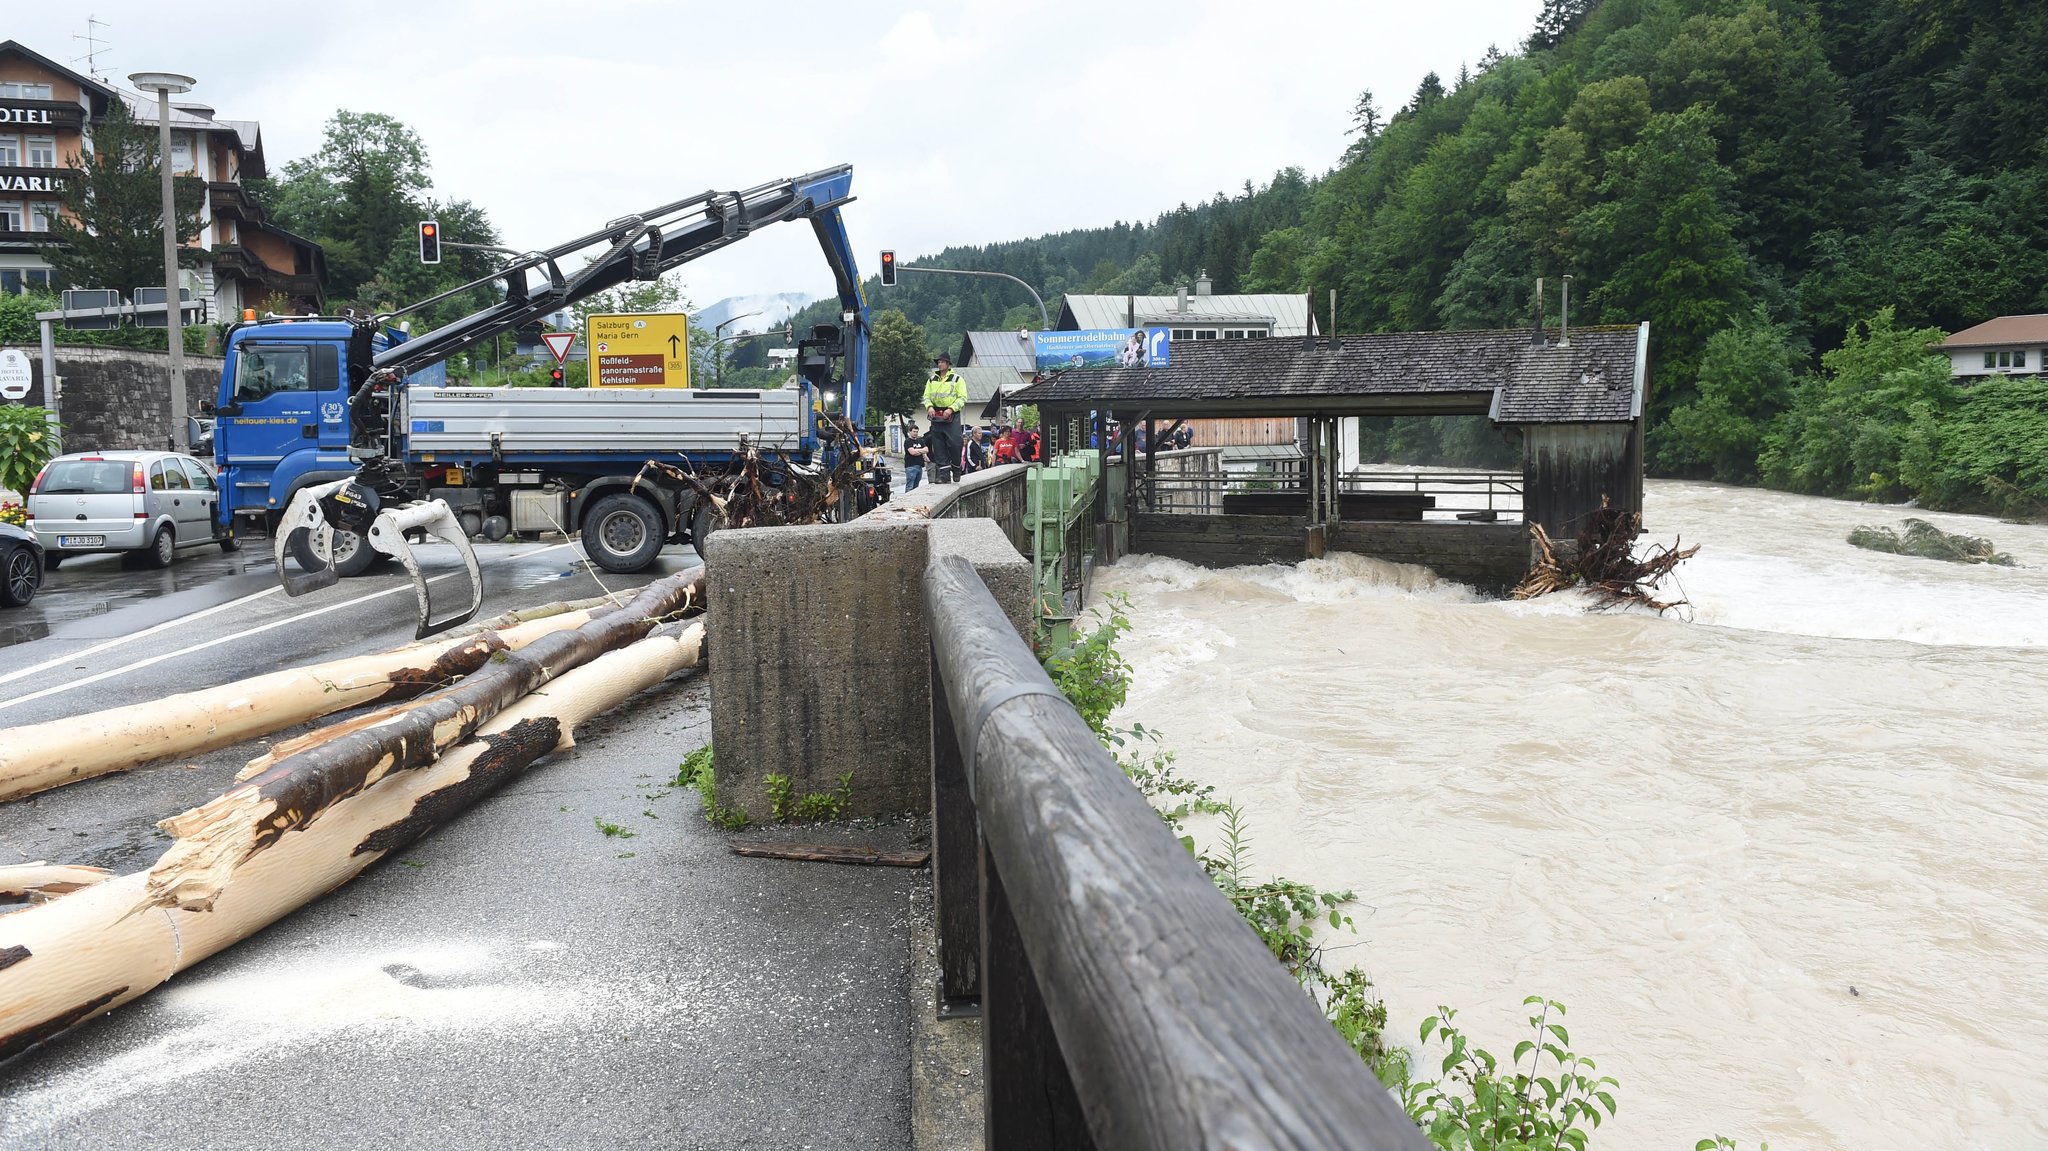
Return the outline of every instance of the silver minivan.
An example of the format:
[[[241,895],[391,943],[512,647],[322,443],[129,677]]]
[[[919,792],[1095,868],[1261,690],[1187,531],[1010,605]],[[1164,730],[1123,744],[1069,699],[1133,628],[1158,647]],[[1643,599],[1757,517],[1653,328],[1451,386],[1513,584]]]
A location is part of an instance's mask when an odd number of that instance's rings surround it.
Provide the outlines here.
[[[45,567],[55,569],[67,556],[101,552],[134,552],[153,567],[169,567],[178,549],[215,542],[226,552],[239,547],[227,526],[217,522],[218,481],[210,465],[188,455],[162,451],[108,451],[66,454],[46,463],[24,502],[30,525],[45,549]]]

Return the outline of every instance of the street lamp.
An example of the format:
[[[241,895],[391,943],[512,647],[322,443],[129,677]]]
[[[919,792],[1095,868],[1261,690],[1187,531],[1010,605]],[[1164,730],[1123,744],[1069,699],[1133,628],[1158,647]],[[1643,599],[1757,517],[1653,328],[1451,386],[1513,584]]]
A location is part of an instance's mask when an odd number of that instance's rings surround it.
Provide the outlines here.
[[[757,311],[733,316],[715,325],[713,346],[714,362],[714,388],[722,385],[722,374],[723,354],[720,348],[723,328],[741,319],[759,316],[763,312]]]
[[[139,72],[128,77],[140,92],[156,92],[158,100],[166,305],[169,359],[171,444],[175,447],[179,435],[186,426],[188,408],[184,374],[181,299],[179,285],[170,126],[170,94],[189,92],[197,82],[191,77],[173,73]]]

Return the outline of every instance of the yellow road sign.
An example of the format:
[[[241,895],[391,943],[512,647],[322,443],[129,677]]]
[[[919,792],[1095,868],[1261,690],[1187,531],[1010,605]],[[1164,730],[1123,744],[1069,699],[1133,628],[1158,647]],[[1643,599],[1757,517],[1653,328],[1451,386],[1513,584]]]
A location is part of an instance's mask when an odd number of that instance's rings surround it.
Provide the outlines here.
[[[601,387],[689,387],[689,316],[679,313],[589,315],[586,335],[590,368],[590,385]]]

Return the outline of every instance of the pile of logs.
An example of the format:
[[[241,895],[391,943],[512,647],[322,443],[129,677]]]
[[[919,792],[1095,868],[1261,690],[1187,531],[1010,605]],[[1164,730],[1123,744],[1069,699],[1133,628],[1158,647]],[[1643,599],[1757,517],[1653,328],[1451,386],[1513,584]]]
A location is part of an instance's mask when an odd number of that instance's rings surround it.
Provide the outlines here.
[[[0,915],[0,1061],[127,1001],[335,888],[487,795],[541,757],[573,746],[576,726],[700,660],[703,625],[678,621],[703,609],[702,568],[649,584],[624,606],[559,605],[458,639],[268,676],[63,723],[70,732],[106,733],[88,747],[52,752],[45,732],[27,753],[13,731],[0,778],[10,797],[167,757],[214,749],[346,708],[413,697],[281,744],[253,762],[226,793],[160,823],[174,842],[149,870],[116,876],[95,868],[30,865],[1,868]]]
[[[1642,532],[1640,513],[1612,507],[1604,496],[1601,508],[1592,514],[1569,550],[1559,549],[1538,522],[1529,526],[1542,557],[1512,593],[1515,599],[1524,600],[1559,591],[1578,589],[1593,595],[1603,606],[1640,605],[1661,613],[1686,603],[1683,599],[1665,601],[1655,598],[1656,585],[1678,565],[1698,552],[1698,545],[1680,550],[1677,540],[1670,548],[1655,543],[1639,558],[1634,547]]]

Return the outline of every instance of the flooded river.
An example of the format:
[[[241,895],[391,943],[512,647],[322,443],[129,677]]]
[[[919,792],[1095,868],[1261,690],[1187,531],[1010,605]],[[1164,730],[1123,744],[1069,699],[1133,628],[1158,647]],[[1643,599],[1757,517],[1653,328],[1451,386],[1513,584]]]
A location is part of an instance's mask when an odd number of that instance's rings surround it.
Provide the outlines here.
[[[1100,573],[1096,589],[1130,594],[1136,681],[1122,719],[1162,729],[1186,771],[1245,807],[1256,870],[1357,891],[1357,935],[1335,937],[1337,965],[1363,965],[1382,989],[1401,1041],[1440,1003],[1455,1006],[1475,1043],[1505,1058],[1523,1036],[1521,999],[1535,993],[1565,1002],[1574,1047],[1620,1081],[1620,1114],[1594,1137],[1594,1150],[1685,1149],[1714,1132],[1774,1149],[2048,1148],[2048,616],[2048,529],[1699,484],[1652,482],[1645,502],[1650,534],[1704,545],[1678,572],[1690,618],[1591,612],[1567,595],[1528,604],[1489,602],[1421,571],[1344,555],[1285,567],[1209,571],[1139,556]],[[1857,523],[1897,525],[1907,514],[1993,540],[2024,567],[1974,567],[1860,551],[1843,540]]]

